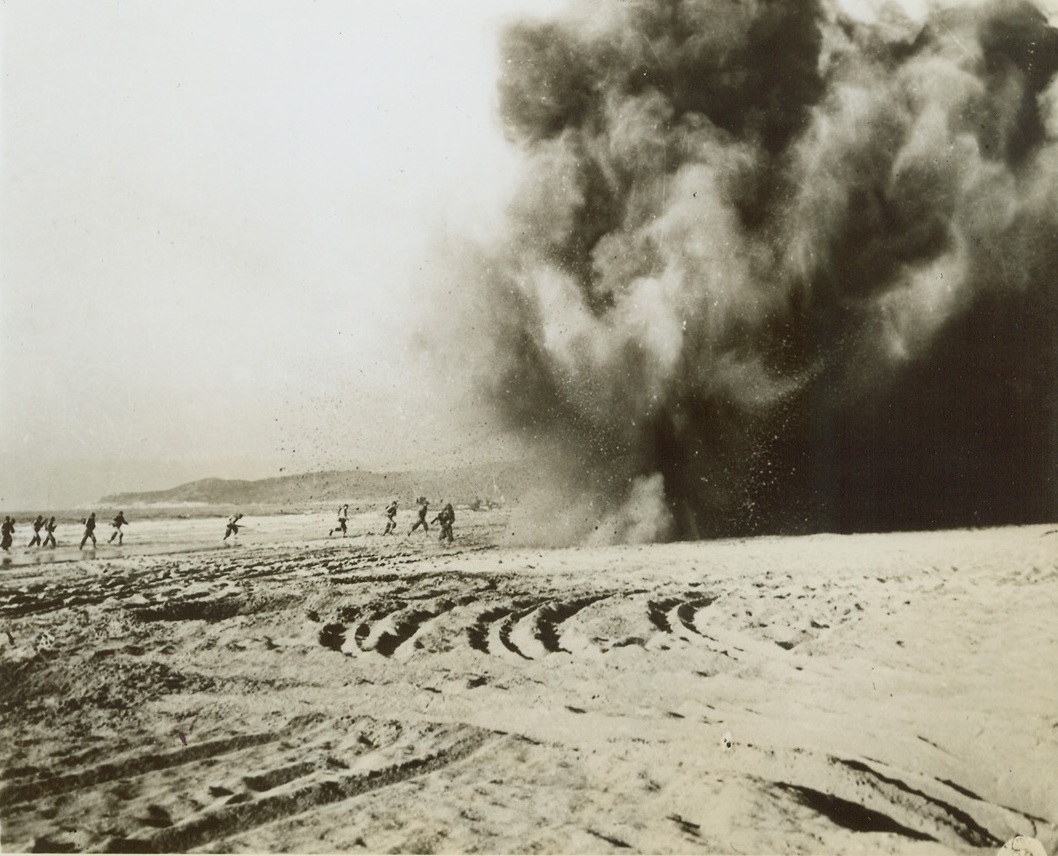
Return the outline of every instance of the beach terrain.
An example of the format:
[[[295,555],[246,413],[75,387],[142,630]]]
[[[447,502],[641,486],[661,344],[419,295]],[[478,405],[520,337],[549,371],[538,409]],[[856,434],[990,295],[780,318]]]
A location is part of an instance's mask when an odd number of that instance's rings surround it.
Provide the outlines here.
[[[412,517],[402,510],[400,538],[383,538],[377,509],[352,514],[348,538],[328,537],[334,511],[248,515],[236,542],[223,543],[224,517],[138,519],[131,511],[123,547],[103,546],[111,531],[101,518],[98,550],[79,553],[70,524],[54,553],[13,549],[0,576],[0,665],[2,676],[0,843],[5,851],[720,853],[932,853],[994,851],[1016,834],[1036,837],[1051,854],[1058,850],[1058,534],[1052,526],[869,535],[777,537],[650,545],[540,549],[509,544],[510,511],[459,509],[453,546],[408,530]]]

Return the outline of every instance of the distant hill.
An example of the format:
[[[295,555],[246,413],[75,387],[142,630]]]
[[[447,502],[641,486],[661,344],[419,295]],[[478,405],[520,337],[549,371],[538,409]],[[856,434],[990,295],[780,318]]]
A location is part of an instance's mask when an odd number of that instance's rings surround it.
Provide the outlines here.
[[[118,493],[103,497],[99,504],[108,506],[169,505],[176,506],[194,502],[209,505],[287,505],[338,501],[349,502],[397,499],[407,505],[422,494],[435,502],[443,498],[458,504],[467,504],[476,500],[505,503],[522,494],[532,483],[536,469],[532,464],[521,462],[477,465],[442,471],[425,470],[381,473],[359,470],[318,472],[248,481],[207,478],[159,491]]]

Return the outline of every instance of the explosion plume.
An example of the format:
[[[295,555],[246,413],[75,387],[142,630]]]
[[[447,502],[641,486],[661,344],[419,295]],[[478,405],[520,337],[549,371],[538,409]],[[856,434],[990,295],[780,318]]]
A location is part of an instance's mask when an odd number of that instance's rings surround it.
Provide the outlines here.
[[[1041,521],[1058,514],[1058,63],[1058,33],[1037,8],[1016,0],[940,10],[917,22],[893,5],[864,21],[811,0],[623,0],[577,5],[561,20],[515,23],[503,34],[499,108],[509,139],[523,150],[528,166],[500,241],[463,249],[461,359],[472,356],[474,383],[507,424],[558,454],[567,485],[617,539],[688,538],[771,532],[886,530]]]

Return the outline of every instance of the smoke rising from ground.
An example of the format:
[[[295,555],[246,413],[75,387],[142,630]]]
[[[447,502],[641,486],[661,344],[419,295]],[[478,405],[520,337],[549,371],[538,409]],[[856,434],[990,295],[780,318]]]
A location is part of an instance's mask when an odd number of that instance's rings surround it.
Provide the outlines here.
[[[559,21],[514,23],[503,35],[499,104],[507,135],[525,154],[528,170],[497,241],[459,248],[451,297],[460,311],[459,356],[472,365],[473,383],[509,427],[543,446],[556,461],[563,494],[590,502],[566,521],[579,537],[611,528],[614,540],[825,530],[877,530],[1037,521],[1058,516],[1058,31],[1028,2],[999,2],[935,11],[919,22],[892,5],[865,21],[815,1],[626,0],[576,5]]]

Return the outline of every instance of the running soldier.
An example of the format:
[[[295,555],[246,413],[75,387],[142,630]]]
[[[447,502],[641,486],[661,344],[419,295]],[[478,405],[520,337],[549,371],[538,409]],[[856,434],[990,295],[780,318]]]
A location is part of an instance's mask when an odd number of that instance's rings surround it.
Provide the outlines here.
[[[348,505],[346,504],[339,508],[338,513],[338,527],[330,530],[329,535],[333,535],[334,531],[341,531],[343,539],[347,533]]]
[[[443,541],[447,540],[449,544],[453,543],[453,528],[455,516],[453,507],[451,503],[446,503],[439,514],[435,517],[433,522],[438,522],[441,528],[439,541]]]
[[[54,533],[57,527],[55,517],[51,516],[45,525],[45,530],[47,534],[42,546],[46,547],[51,546],[52,548],[56,548],[57,544]]]
[[[119,547],[122,543],[123,539],[123,533],[121,527],[127,523],[121,510],[118,513],[112,521],[112,525],[115,531],[112,534],[108,542],[109,543],[113,542],[114,538],[118,538]]]
[[[80,545],[80,549],[84,548],[87,541],[91,539],[94,549],[97,545],[96,538],[94,531],[96,524],[96,516],[93,511],[83,522],[85,526],[85,531]]]
[[[44,525],[44,520],[42,515],[38,515],[32,524],[34,534],[27,546],[30,547],[41,545],[41,539],[40,532]]]
[[[428,525],[426,520],[426,516],[428,512],[429,504],[425,497],[420,497],[418,500],[419,504],[418,509],[418,518],[409,532],[409,535],[415,532],[418,527],[422,526],[424,533],[428,532]]]
[[[396,517],[398,508],[398,504],[397,500],[393,500],[387,507],[385,511],[385,515],[387,518],[387,522],[385,530],[383,534],[387,535],[392,533],[396,534]]]
[[[239,522],[243,516],[240,512],[230,517],[228,521],[226,532],[222,540],[227,540],[229,536],[238,534],[239,528]]]
[[[0,532],[0,546],[4,551],[8,551],[11,546],[12,542],[15,525],[15,521],[9,516],[5,516]]]

